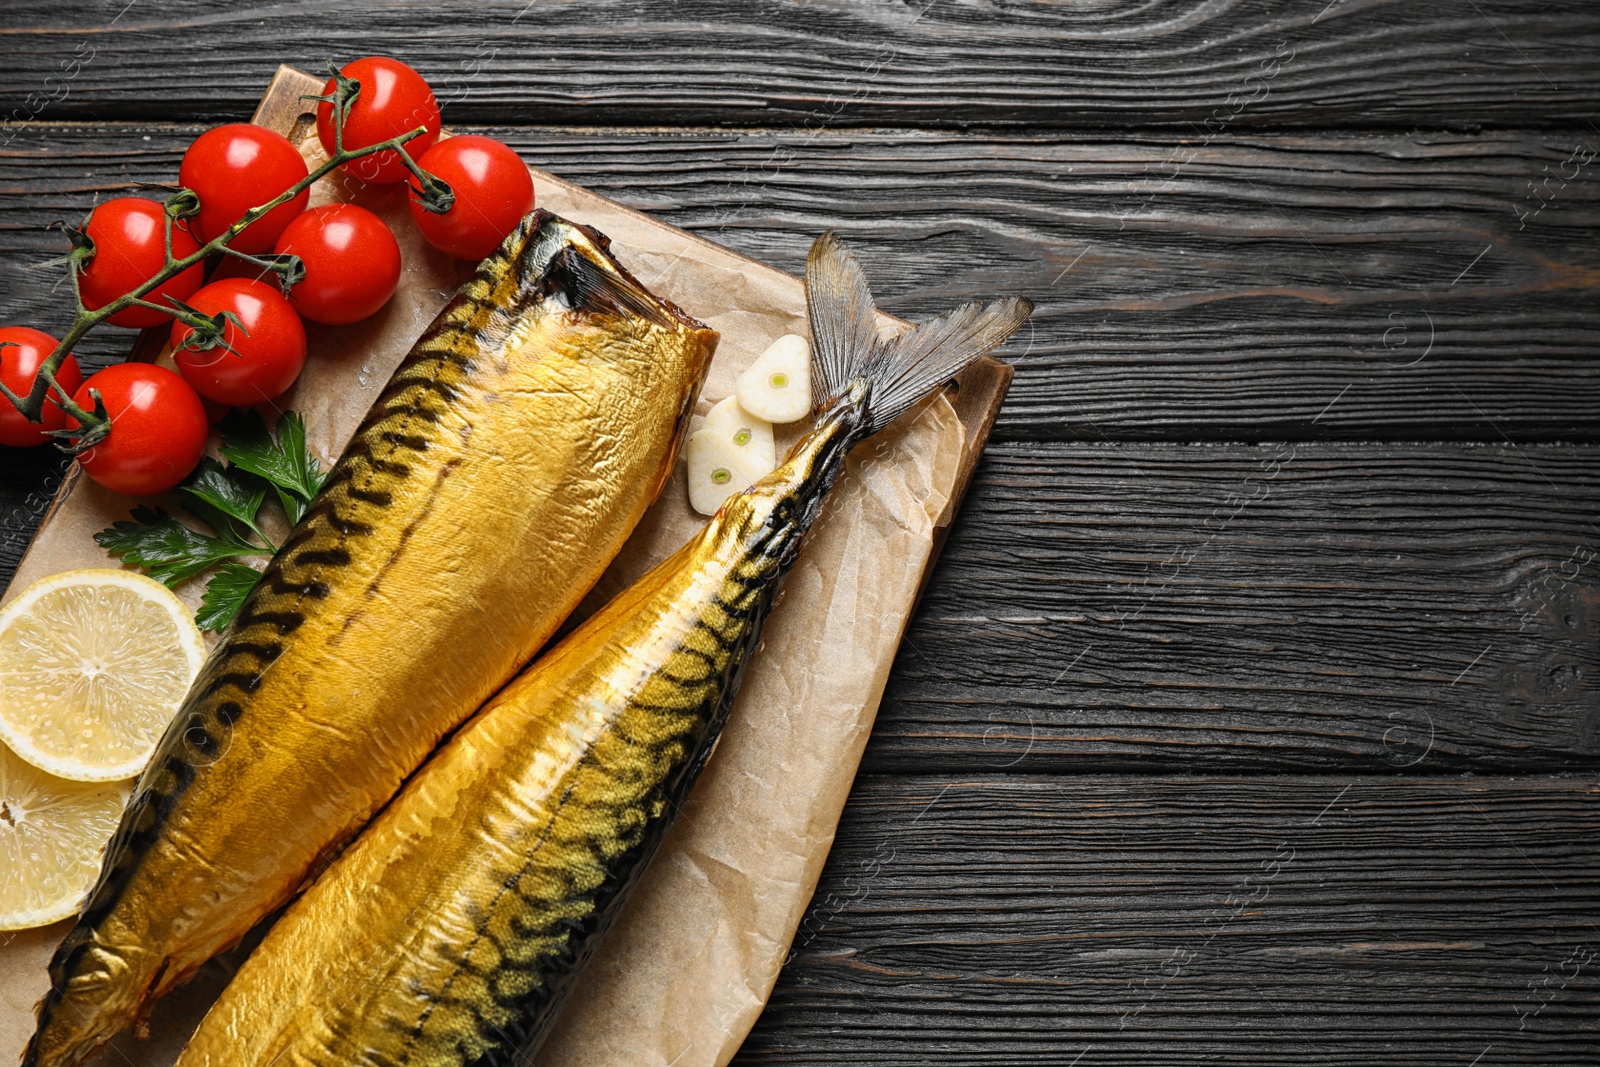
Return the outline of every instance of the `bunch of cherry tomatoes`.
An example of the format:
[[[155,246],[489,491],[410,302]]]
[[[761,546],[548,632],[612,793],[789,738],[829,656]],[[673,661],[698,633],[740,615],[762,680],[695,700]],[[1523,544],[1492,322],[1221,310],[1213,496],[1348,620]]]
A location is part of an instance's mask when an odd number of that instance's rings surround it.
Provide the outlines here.
[[[206,283],[204,266],[190,267],[143,298],[153,303],[180,301],[209,318],[228,312],[220,346],[197,350],[190,324],[172,320],[171,341],[178,374],[145,362],[112,365],[86,378],[70,355],[57,370],[57,381],[86,412],[95,409],[90,390],[97,391],[112,422],[108,436],[77,457],[87,475],[107,488],[133,496],[162,492],[186,478],[204,455],[212,415],[269,401],[291,387],[306,362],[306,333],[301,319],[328,325],[344,325],[370,317],[387,303],[398,285],[402,264],[398,242],[380,217],[355,204],[338,203],[307,209],[308,189],[241,230],[228,247],[249,254],[292,254],[302,261],[305,275],[288,293],[248,261],[224,254]],[[424,126],[403,148],[363,156],[345,165],[348,175],[375,184],[399,183],[414,177],[397,152],[404,151],[425,171],[449,184],[455,203],[442,214],[424,211],[415,185],[409,198],[411,215],[427,242],[451,256],[472,260],[486,258],[534,205],[533,181],[514,150],[488,137],[461,136],[440,140],[441,115],[431,87],[414,69],[394,59],[368,56],[344,66],[340,74],[361,84],[342,126],[345,150],[363,149]],[[195,253],[258,205],[264,205],[310,175],[295,145],[276,132],[248,124],[229,124],[202,133],[187,149],[179,169],[179,184],[199,197],[199,212],[172,225],[171,252],[176,260]],[[141,197],[119,197],[96,206],[82,229],[94,252],[76,276],[84,308],[95,311],[146,283],[166,266],[164,205]],[[19,396],[31,390],[39,367],[57,347],[57,339],[30,327],[0,326],[0,382]],[[31,423],[0,398],[0,445],[34,447],[50,440],[49,430],[75,429],[78,423],[49,398],[40,423]],[[153,309],[130,305],[105,321],[138,330],[159,326],[173,317]],[[333,105],[325,99],[316,112],[319,138],[330,156],[336,151]],[[329,79],[323,95],[332,98],[336,81]]]

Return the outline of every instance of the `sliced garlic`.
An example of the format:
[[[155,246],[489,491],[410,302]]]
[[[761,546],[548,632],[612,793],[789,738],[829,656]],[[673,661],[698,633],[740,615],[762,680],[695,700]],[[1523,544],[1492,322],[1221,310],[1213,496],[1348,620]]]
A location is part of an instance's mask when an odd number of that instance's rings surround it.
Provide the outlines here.
[[[773,423],[787,423],[800,420],[810,414],[811,404],[809,345],[805,338],[794,334],[787,334],[779,338],[739,376],[736,386],[736,395],[739,403],[747,412]]]
[[[728,497],[746,488],[771,471],[772,467],[761,468],[750,463],[748,456],[718,431],[703,428],[690,435],[685,447],[690,502],[695,511],[705,515],[714,515]]]
[[[725,441],[747,459],[746,469],[758,470],[762,476],[777,466],[773,429],[771,423],[748,413],[739,403],[737,397],[731,396],[714,405],[705,416],[701,429],[721,435]]]

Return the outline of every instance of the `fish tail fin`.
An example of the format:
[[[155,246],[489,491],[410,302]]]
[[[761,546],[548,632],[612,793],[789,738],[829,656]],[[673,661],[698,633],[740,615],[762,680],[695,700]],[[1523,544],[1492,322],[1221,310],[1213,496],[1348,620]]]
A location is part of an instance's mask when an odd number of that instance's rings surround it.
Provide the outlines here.
[[[923,322],[897,336],[880,341],[875,320],[876,308],[859,261],[831,231],[814,241],[807,260],[806,289],[812,340],[812,374],[818,415],[860,390],[868,415],[864,433],[872,434],[961,372],[965,367],[994,349],[1021,327],[1034,308],[1028,299],[1017,297],[965,304]]]

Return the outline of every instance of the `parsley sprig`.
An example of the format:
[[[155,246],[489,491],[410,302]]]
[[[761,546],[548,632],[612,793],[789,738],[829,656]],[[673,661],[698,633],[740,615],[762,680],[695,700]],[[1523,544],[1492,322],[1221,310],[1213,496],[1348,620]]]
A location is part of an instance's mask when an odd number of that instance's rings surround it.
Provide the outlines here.
[[[260,528],[260,514],[269,494],[274,495],[291,525],[297,523],[325,478],[316,457],[307,449],[304,419],[292,411],[282,414],[273,433],[254,412],[233,413],[222,425],[222,455],[229,461],[227,465],[207,457],[177,490],[184,511],[210,528],[211,534],[201,532],[160,507],[138,506],[130,517],[95,535],[96,541],[110,553],[172,588],[214,567],[195,620],[203,630],[224,630],[259,579],[261,572],[241,559],[272,556],[278,549]]]
[[[307,449],[305,424],[299,415],[291,411],[284,414],[278,421],[275,438],[258,417],[232,419],[223,426],[222,454],[236,467],[265,479],[272,486],[291,525],[298,523],[305,507],[320,488],[323,478],[317,458]]]

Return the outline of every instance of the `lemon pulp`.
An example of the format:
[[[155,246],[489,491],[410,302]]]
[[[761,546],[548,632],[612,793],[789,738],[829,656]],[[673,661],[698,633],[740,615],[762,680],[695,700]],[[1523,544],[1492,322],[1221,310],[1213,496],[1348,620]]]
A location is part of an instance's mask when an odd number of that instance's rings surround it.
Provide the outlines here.
[[[87,783],[67,781],[42,772],[0,745],[0,931],[42,926],[74,914],[99,873],[103,848],[118,824],[128,792],[124,783]]]
[[[139,774],[181,702],[204,658],[205,647],[185,605],[161,584],[135,573],[115,570],[79,570],[37,581],[0,611],[0,737],[21,759],[55,776],[78,781],[111,781]]]

